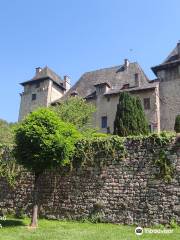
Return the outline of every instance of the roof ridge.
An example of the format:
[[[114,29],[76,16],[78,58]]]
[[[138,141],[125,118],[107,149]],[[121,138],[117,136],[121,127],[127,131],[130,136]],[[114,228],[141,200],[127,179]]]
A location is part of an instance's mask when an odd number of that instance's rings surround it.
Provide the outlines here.
[[[53,73],[55,75],[62,81],[61,76],[60,78],[60,74],[59,76],[56,72],[46,65],[43,69],[46,69]],[[48,75],[48,72],[47,73]]]
[[[111,69],[121,67],[125,64],[120,64],[122,65],[116,65],[109,67],[102,68],[98,69],[85,72],[83,75],[94,72],[105,70],[108,69],[106,70]],[[131,62],[128,64],[139,64],[136,62]]]

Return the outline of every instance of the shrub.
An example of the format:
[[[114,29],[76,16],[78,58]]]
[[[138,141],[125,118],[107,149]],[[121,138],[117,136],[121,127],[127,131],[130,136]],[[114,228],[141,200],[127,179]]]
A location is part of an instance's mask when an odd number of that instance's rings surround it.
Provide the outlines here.
[[[14,140],[14,134],[13,129],[15,124],[9,123],[4,120],[0,119],[0,144],[12,144]]]

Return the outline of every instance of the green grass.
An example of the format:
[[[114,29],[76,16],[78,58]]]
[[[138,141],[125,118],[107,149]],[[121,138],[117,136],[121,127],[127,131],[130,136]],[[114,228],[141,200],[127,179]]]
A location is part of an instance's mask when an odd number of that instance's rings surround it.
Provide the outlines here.
[[[137,239],[154,240],[175,240],[180,239],[180,227],[172,230],[175,231],[171,234],[146,234],[146,233],[141,236],[136,236],[134,232],[135,227],[131,226],[127,226],[111,224],[97,224],[67,221],[40,220],[39,221],[39,225],[38,229],[34,230],[30,230],[26,227],[30,221],[29,219],[21,220],[17,219],[7,218],[7,221],[1,221],[2,227],[0,230],[0,240],[61,240],[133,240]]]

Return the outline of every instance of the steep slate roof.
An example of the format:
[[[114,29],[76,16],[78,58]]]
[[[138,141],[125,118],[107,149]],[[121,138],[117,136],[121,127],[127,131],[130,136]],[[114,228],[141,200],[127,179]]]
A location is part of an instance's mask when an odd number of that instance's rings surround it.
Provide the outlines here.
[[[46,66],[31,79],[20,84],[23,85],[24,87],[24,85],[35,82],[36,81],[47,79],[51,79],[55,84],[64,89],[65,89],[63,85],[63,81],[59,75],[58,75],[52,70],[47,66]]]
[[[173,50],[168,56],[163,63],[167,63],[172,61],[177,60],[179,59],[178,52],[178,47],[176,46]]]
[[[144,87],[150,84],[148,79],[140,67],[138,63],[134,62],[135,63],[129,63],[129,65],[127,69],[122,65],[97,70],[89,72],[84,73],[71,89],[61,98],[63,99],[69,96],[70,96],[73,91],[77,91],[79,96],[86,98],[87,97],[88,98],[94,96],[95,94],[96,89],[94,85],[100,84],[103,83],[108,83],[112,88],[113,89],[120,89],[122,86],[122,81],[128,83],[129,83],[131,79],[134,79],[134,74],[139,72],[139,76],[141,80],[144,84]]]
[[[173,50],[168,56],[163,63],[160,64],[156,66],[154,66],[151,68],[154,73],[156,74],[158,70],[164,69],[170,65],[172,66],[172,64],[175,65],[179,63],[180,63],[180,55],[178,53],[178,46],[180,43],[178,42],[176,46]]]

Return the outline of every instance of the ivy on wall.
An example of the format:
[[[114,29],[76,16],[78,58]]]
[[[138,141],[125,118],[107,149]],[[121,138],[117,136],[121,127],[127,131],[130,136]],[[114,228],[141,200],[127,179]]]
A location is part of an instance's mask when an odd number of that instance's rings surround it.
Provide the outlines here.
[[[158,173],[154,176],[169,183],[172,180],[174,172],[174,167],[172,163],[169,158],[169,153],[172,153],[176,151],[171,145],[175,137],[174,133],[163,132],[160,134],[151,134],[147,136],[129,136],[124,138],[117,136],[98,137],[88,138],[84,138],[78,141],[75,145],[75,151],[72,162],[72,167],[76,168],[91,165],[95,163],[105,165],[108,159],[115,160],[122,160],[126,158],[127,152],[126,145],[135,142],[140,146],[146,143],[147,148],[153,155],[152,165],[158,169]],[[0,177],[6,178],[10,185],[15,185],[16,179],[19,175],[22,169],[16,162],[13,156],[13,145],[7,145],[0,144]],[[172,144],[174,146],[176,144]]]
[[[167,151],[166,151],[163,149],[161,149],[158,154],[157,158],[154,158],[153,162],[155,166],[159,169],[159,172],[155,174],[155,177],[158,179],[162,179],[166,182],[169,183],[172,181],[174,173],[175,168],[172,164],[170,159],[168,158]]]
[[[76,145],[76,149],[73,161],[73,166],[83,166],[84,164],[91,163],[98,157],[102,157],[102,159],[106,159],[111,157],[111,159],[118,160],[125,158],[126,154],[126,149],[124,143],[125,139],[117,136],[109,136],[107,137],[96,137],[89,139],[83,139],[77,142]]]
[[[22,168],[16,162],[16,161],[13,156],[13,145],[9,144],[5,144],[7,145],[0,144],[0,177],[6,178],[6,179],[11,186],[14,186],[17,178]]]

